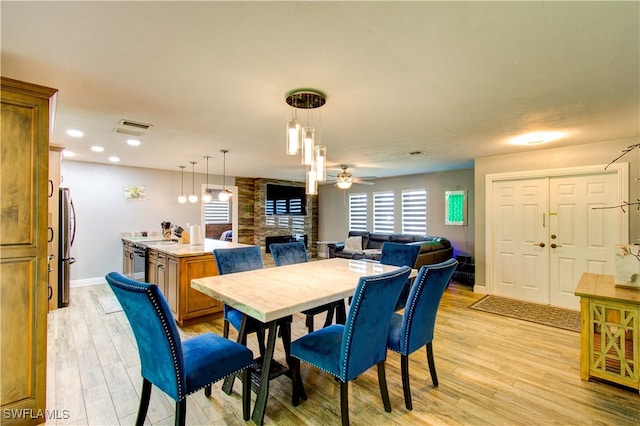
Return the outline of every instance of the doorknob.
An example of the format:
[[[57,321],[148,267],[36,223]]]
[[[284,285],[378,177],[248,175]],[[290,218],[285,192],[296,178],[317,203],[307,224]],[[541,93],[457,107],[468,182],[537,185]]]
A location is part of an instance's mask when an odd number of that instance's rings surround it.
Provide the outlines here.
[[[562,246],[558,244],[553,243],[550,245],[551,247],[552,248],[562,247]]]
[[[545,247],[545,243],[543,242],[539,242],[541,243],[534,243],[532,244],[540,247]]]

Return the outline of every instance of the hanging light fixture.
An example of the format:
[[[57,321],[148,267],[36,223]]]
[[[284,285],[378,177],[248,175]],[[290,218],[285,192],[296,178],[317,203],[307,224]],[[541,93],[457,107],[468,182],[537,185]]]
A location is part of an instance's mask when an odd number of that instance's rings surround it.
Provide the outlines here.
[[[205,191],[201,198],[203,203],[209,203],[212,201],[212,197],[210,191],[209,193],[208,174],[208,167],[209,159],[212,157],[208,156],[203,156],[206,160],[206,184]]]
[[[291,121],[287,122],[287,154],[294,155],[301,151],[303,164],[310,166],[314,159],[315,130],[311,123],[310,114],[311,110],[322,107],[326,102],[326,95],[319,90],[303,88],[290,91],[286,94],[286,102],[293,108]],[[307,109],[307,125],[301,128],[297,118],[297,114],[295,109]]]
[[[187,198],[184,194],[184,170],[185,166],[181,166],[183,165],[179,166],[181,169],[181,194],[178,198],[178,202],[182,204],[186,203],[187,202]]]
[[[188,200],[190,203],[194,203],[198,202],[198,197],[195,193],[195,170],[194,168],[196,163],[195,161],[191,161],[192,167],[192,193],[188,196]]]
[[[316,179],[319,182],[326,182],[326,145],[315,145],[315,157]]]
[[[346,170],[348,166],[346,165],[341,165],[342,172],[337,175],[336,184],[340,189],[344,189],[344,190],[348,189],[352,186],[353,180],[351,173],[348,173]]]
[[[223,190],[218,194],[218,198],[219,200],[224,202],[229,200],[230,199],[232,195],[231,191],[226,189],[225,187],[226,181],[226,155],[229,151],[225,149],[223,149],[219,151],[224,154],[223,155]]]

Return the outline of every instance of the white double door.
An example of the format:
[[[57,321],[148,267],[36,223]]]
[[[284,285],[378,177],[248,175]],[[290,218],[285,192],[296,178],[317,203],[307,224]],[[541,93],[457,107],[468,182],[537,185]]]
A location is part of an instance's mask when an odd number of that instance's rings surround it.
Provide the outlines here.
[[[621,197],[617,173],[595,173],[575,175],[554,176],[494,181],[492,185],[492,222],[491,239],[493,244],[491,271],[493,294],[500,296],[579,310],[579,298],[574,295],[575,288],[583,272],[614,274],[614,246],[622,242],[622,216],[618,209],[594,209],[594,207],[614,206],[620,203]]]

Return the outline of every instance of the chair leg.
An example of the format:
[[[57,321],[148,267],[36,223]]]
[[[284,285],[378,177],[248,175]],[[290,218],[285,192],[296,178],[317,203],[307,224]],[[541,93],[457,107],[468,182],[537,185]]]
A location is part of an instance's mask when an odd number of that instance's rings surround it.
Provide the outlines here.
[[[229,321],[225,319],[224,318],[223,325],[223,337],[228,339],[229,335]]]
[[[137,419],[136,420],[136,426],[142,426],[144,423],[148,409],[152,387],[151,383],[147,379],[143,378],[143,383],[140,402]]]
[[[306,315],[305,324],[308,329],[308,333],[312,333],[314,330],[314,316],[309,314]]]
[[[348,396],[348,382],[344,382],[340,381],[340,390],[341,412],[342,426],[349,426],[349,419]]]
[[[434,387],[437,387],[439,383],[438,382],[434,359],[433,355],[432,342],[430,342],[426,344],[426,350],[428,363]]]
[[[175,425],[176,426],[185,426],[186,416],[186,397],[180,401],[176,402]]]
[[[303,395],[305,395],[304,399],[306,400],[306,394],[304,389],[304,385],[301,378],[300,369],[300,361],[295,358],[291,358],[291,366],[290,364],[292,379],[293,386],[292,393],[292,404],[295,408],[299,405],[300,399]]]
[[[410,389],[409,370],[409,359],[408,355],[401,354],[401,370],[403,389],[405,405],[408,410],[412,410],[412,401]]]
[[[206,397],[210,398],[211,396],[212,391],[212,387],[210,383],[209,385],[205,386],[204,392]]]
[[[241,376],[243,385],[242,388],[242,396],[243,418],[247,422],[250,418],[250,414],[251,392],[251,368],[249,367],[242,371]]]
[[[386,412],[391,412],[391,406],[388,391],[386,380],[385,367],[385,362],[384,360],[377,363],[378,377],[379,385],[383,402],[384,407]]]

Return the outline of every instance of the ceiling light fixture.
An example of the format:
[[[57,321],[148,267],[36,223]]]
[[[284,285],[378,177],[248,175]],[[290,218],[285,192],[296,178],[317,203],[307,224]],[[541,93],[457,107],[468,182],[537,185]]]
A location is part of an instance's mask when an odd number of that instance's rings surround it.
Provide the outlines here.
[[[95,152],[104,152],[104,148],[100,146],[92,146],[90,149]]]
[[[139,146],[141,145],[141,141],[137,139],[129,139],[125,142],[129,145],[132,146]]]
[[[198,202],[198,197],[195,193],[195,164],[198,164],[194,161],[191,161],[192,167],[192,193],[188,196],[188,200],[190,203],[194,203]]]
[[[315,129],[312,125],[311,114],[311,110],[322,107],[326,102],[326,95],[319,90],[306,88],[290,90],[285,97],[286,103],[292,107],[292,117],[291,121],[287,122],[287,142],[286,151],[288,155],[295,155],[301,152],[302,163],[307,166],[306,177],[307,194],[317,194],[317,183],[326,181],[326,146],[322,145],[316,146],[316,133],[320,141],[320,132]],[[307,109],[307,125],[301,128],[298,122],[297,109]],[[318,121],[321,123],[321,116]]]
[[[225,149],[223,149],[219,151],[224,154],[223,155],[223,190],[218,194],[218,198],[219,200],[224,202],[229,201],[232,195],[231,191],[226,189],[225,187],[226,179],[226,155],[229,151]]]
[[[537,145],[547,143],[560,138],[564,136],[564,133],[560,132],[534,132],[512,138],[510,141],[511,144],[528,146],[533,145]]]
[[[116,156],[110,156],[108,159],[109,161],[114,162],[119,162],[120,160],[120,158]]]
[[[70,129],[66,131],[67,135],[68,135],[75,138],[79,138],[84,136],[84,134],[82,131],[74,129]]]
[[[184,170],[185,166],[182,165],[178,167],[182,168],[181,169],[181,194],[178,198],[178,202],[182,204],[183,204],[187,202],[187,198],[184,194]]]
[[[209,203],[212,201],[212,197],[210,191],[209,193],[208,174],[209,174],[208,170],[208,166],[209,160],[212,156],[206,156],[205,154],[204,158],[206,159],[206,183],[205,192],[202,196],[201,198],[203,203]]]
[[[351,173],[346,172],[346,170],[348,166],[346,165],[341,165],[342,172],[337,175],[336,178],[336,184],[339,188],[344,190],[348,189],[352,186],[353,180]]]

